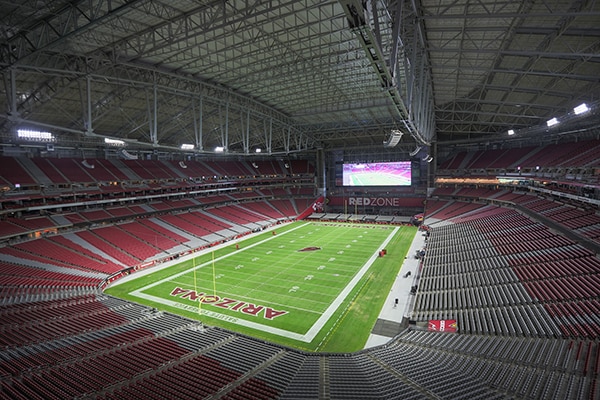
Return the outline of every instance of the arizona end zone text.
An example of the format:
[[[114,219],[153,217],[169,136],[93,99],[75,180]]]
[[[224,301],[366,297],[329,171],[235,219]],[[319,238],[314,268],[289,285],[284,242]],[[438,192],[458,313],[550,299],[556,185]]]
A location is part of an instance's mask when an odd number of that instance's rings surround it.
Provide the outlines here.
[[[400,198],[393,198],[371,197],[348,197],[348,205],[353,206],[353,205],[360,206],[392,206],[397,207],[401,206]]]
[[[203,293],[198,293],[192,290],[177,287],[169,294],[172,296],[176,296],[194,301],[202,302],[202,304],[210,304],[214,306],[242,313],[247,315],[256,316],[262,315],[264,319],[272,320],[289,312],[274,310],[273,308],[241,301]]]

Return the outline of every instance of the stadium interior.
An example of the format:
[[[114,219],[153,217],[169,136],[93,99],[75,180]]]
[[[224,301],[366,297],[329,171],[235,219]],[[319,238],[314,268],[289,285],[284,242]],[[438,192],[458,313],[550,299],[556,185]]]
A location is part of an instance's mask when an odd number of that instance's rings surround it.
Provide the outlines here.
[[[0,70],[3,80],[0,107],[0,399],[574,399],[600,400],[600,3],[589,0],[335,0],[173,0],[49,1],[0,2]],[[184,255],[283,224],[304,219],[355,223],[418,225],[423,250],[406,256],[418,264],[418,271],[402,278],[410,283],[409,306],[385,342],[353,353],[305,352],[208,325],[108,295],[103,290],[120,279]]]

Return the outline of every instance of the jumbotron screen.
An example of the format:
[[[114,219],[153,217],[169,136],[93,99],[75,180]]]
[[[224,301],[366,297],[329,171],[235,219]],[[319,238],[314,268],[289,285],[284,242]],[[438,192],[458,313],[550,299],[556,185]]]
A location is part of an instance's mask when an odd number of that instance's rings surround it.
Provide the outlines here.
[[[411,169],[411,161],[402,161],[400,162],[359,163],[344,163],[342,172],[343,182],[343,186],[410,186],[412,182]]]

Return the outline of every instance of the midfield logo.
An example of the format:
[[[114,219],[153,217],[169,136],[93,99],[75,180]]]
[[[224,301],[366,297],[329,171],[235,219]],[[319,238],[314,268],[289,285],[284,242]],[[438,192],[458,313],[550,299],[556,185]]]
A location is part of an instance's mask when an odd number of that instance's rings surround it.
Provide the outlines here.
[[[241,301],[203,293],[197,293],[196,291],[177,287],[169,294],[172,296],[176,296],[184,299],[188,299],[194,301],[202,302],[202,304],[209,304],[213,306],[231,310],[253,316],[257,316],[262,315],[264,319],[272,320],[289,312],[274,310],[273,308]]]
[[[312,246],[310,247],[306,247],[299,250],[297,251],[301,252],[314,251],[321,250],[321,247]]]

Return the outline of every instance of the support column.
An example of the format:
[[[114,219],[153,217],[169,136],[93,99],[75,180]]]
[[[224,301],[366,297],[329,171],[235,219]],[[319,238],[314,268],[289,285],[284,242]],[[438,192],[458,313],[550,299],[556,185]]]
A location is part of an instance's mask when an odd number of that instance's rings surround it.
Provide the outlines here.
[[[10,93],[7,94],[10,106],[9,115],[9,119],[12,121],[18,121],[20,117],[20,113],[18,111],[16,81],[16,72],[13,68],[10,71]]]
[[[157,134],[157,110],[158,98],[157,100],[158,89],[156,83],[153,86],[152,98],[152,102],[150,102],[150,99],[146,98],[147,103],[148,125],[150,140],[153,145],[156,146],[158,145]]]
[[[203,98],[201,95],[199,98],[199,108],[198,113],[196,113],[195,104],[195,98],[192,98],[192,104],[193,124],[195,139],[195,146],[199,151],[203,151]]]
[[[273,122],[272,118],[269,119],[269,123],[268,130],[266,125],[267,123],[266,119],[265,121],[264,119],[264,130],[265,136],[266,150],[269,155],[271,155],[272,151],[272,140],[273,126]]]
[[[244,151],[245,155],[250,153],[250,112],[251,111],[247,110],[246,116],[246,120],[244,123],[244,117],[242,113],[240,116],[241,127],[242,133]]]
[[[225,115],[225,131],[224,135],[223,142],[224,151],[227,152],[228,151],[229,135],[229,99],[226,104]]]
[[[318,148],[316,154],[316,178],[317,182],[316,182],[319,194],[320,194],[326,197],[327,193],[327,183],[325,159],[325,153],[323,148]]]
[[[85,124],[86,131],[86,135],[92,135],[93,133],[92,111],[91,90],[91,79],[89,76],[86,78],[87,104],[87,112]]]

